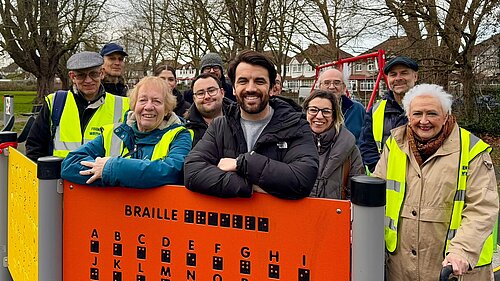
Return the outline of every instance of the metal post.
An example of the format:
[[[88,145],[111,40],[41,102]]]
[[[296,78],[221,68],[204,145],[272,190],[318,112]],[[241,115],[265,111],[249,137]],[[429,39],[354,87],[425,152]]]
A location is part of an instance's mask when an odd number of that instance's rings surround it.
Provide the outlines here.
[[[6,95],[4,95],[3,100],[3,104],[4,120],[4,124],[7,124],[8,120],[9,122],[10,117],[14,115],[14,96]]]
[[[38,221],[39,219],[38,236],[39,269],[38,272],[39,276],[38,281],[62,281],[62,209],[63,204],[62,197],[62,181],[60,177],[62,158],[51,156],[38,158],[37,167],[37,176],[39,180],[39,198]]]
[[[8,146],[16,146],[17,137],[17,133],[13,132],[0,132],[0,280],[4,280],[8,281],[12,280],[11,276],[8,269],[7,251],[8,243],[7,228],[8,230]]]
[[[362,175],[351,178],[352,225],[352,281],[361,281],[384,280],[384,261],[385,255],[384,234],[385,202],[386,204],[385,185],[385,180]]]

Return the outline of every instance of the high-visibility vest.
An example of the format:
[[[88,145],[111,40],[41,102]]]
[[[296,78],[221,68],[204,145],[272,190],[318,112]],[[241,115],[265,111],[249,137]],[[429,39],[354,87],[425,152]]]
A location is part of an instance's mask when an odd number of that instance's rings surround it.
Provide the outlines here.
[[[386,248],[390,253],[396,250],[398,238],[398,221],[405,195],[407,162],[407,155],[401,150],[392,136],[387,141],[387,145],[389,149],[387,168],[386,197],[385,240]],[[469,164],[477,155],[485,151],[491,151],[491,147],[487,144],[466,130],[460,127],[460,169],[458,169],[458,178],[457,189],[455,194],[452,215],[446,239],[446,245],[444,251],[446,253],[450,242],[453,238],[461,224],[463,208],[464,209],[467,176]],[[493,237],[491,233],[484,243],[477,266],[487,265],[491,263],[493,254]]]
[[[83,137],[80,125],[80,118],[78,108],[73,94],[69,91],[65,102],[59,125],[56,129],[54,139],[54,143],[53,156],[66,157],[69,152],[78,148],[82,145],[92,140],[96,137],[101,134],[101,126],[121,122],[124,115],[129,108],[129,98],[116,96],[106,93],[104,99],[104,103],[100,105],[89,121],[84,130]],[[54,94],[50,94],[46,98],[46,100],[52,115],[53,106]]]
[[[127,158],[130,158],[129,151],[124,145],[122,140],[114,133],[115,129],[121,124],[111,124],[103,127],[103,140],[105,152],[105,156],[117,157],[127,155]],[[166,132],[158,143],[156,143],[150,160],[152,161],[164,158],[168,156],[169,149],[170,145],[179,133],[184,130],[188,130],[183,126],[179,126]],[[190,131],[192,140],[193,134]]]
[[[382,150],[382,145],[384,129],[384,125],[385,109],[387,102],[387,100],[381,100],[381,101],[377,103],[373,106],[372,113],[372,131],[374,139],[375,142],[378,150],[378,153],[381,154]]]

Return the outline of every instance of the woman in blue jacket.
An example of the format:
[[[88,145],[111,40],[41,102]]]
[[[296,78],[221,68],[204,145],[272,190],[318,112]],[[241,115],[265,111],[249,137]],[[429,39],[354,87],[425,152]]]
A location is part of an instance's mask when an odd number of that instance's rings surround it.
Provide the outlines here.
[[[102,127],[102,134],[92,141],[69,153],[62,164],[62,178],[78,184],[86,184],[98,186],[122,186],[140,188],[147,188],[170,184],[182,184],[182,169],[185,158],[192,146],[192,138],[190,133],[184,126],[173,110],[177,102],[168,84],[162,79],[158,77],[144,77],[129,93],[131,110],[127,114],[125,120],[122,124],[112,124]]]

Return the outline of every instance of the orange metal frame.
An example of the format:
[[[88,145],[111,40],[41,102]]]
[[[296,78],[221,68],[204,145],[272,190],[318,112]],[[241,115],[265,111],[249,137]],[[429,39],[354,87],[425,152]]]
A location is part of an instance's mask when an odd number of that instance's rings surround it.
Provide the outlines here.
[[[379,70],[374,88],[371,95],[370,100],[366,108],[367,112],[371,107],[375,99],[379,86],[381,79],[383,78],[387,86],[388,85],[387,76],[383,73],[383,69],[385,65],[385,50],[379,50],[376,52],[372,53],[358,56],[350,58],[340,59],[331,63],[321,65],[317,65],[316,68],[315,80],[312,87],[311,92],[315,88],[319,75],[321,69],[328,67],[336,66],[338,70],[342,70],[344,63],[350,63],[355,62],[361,60],[366,60],[372,58],[377,58],[378,70]],[[350,96],[349,92],[346,90],[348,96]]]

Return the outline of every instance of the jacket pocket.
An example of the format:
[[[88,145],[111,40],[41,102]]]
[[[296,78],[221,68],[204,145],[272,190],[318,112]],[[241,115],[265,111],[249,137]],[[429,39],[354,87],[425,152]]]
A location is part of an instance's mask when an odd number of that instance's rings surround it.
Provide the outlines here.
[[[415,219],[426,222],[449,223],[451,216],[451,212],[452,212],[451,208],[438,208],[420,207],[420,210],[419,207],[405,206],[401,213],[401,217],[411,219]]]

